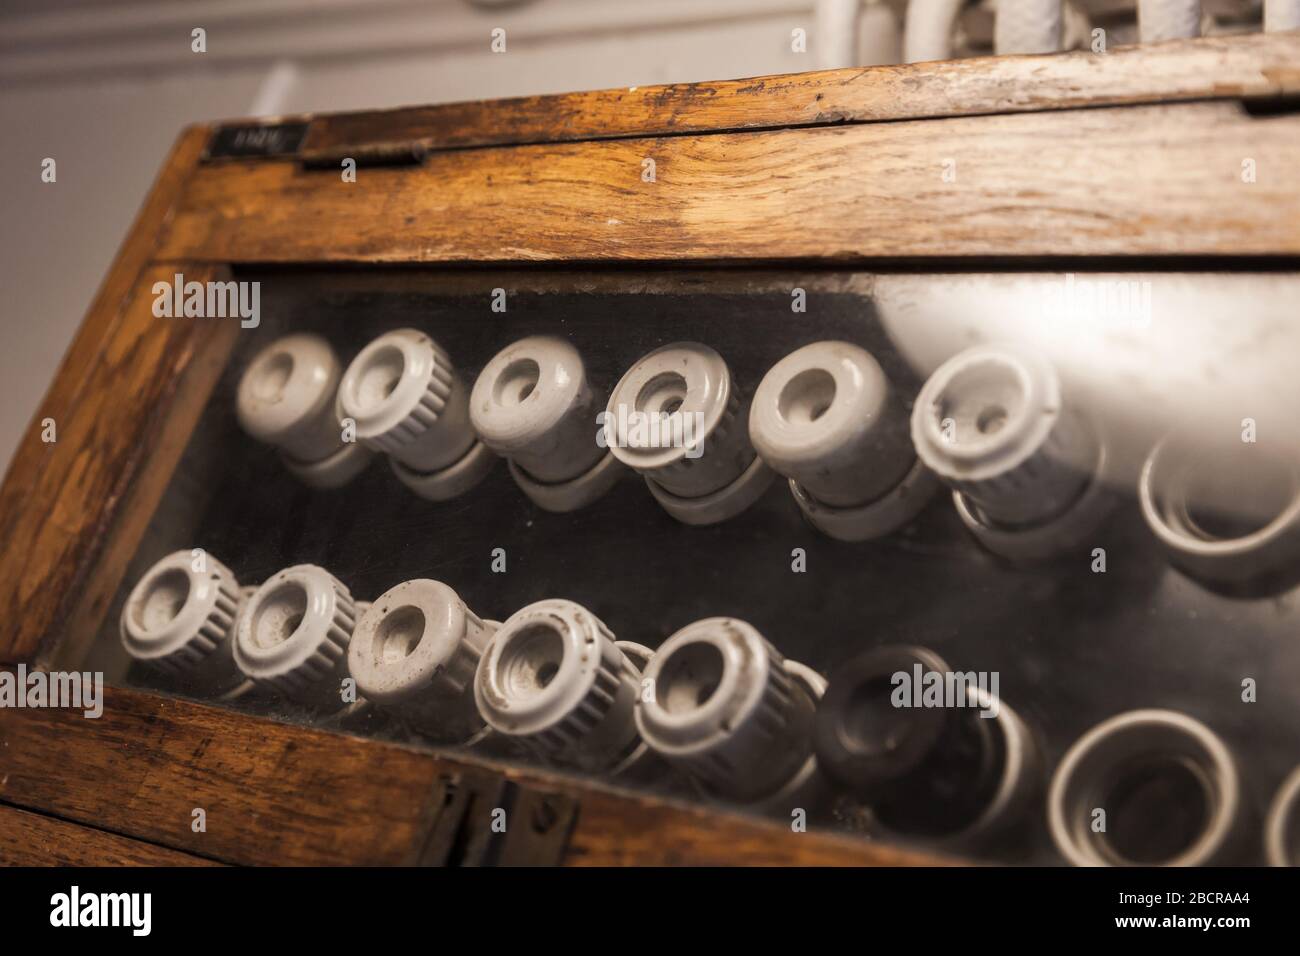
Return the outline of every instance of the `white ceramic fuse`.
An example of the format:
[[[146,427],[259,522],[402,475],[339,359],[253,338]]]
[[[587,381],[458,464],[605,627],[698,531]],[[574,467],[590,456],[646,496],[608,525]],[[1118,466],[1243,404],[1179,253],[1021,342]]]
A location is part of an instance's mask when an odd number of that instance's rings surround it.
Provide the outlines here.
[[[184,550],[171,553],[153,564],[132,589],[121,611],[120,638],[130,656],[189,686],[199,692],[216,695],[230,691],[244,680],[233,658],[234,633],[244,599],[234,573],[210,555]]]
[[[938,489],[938,482],[914,452],[906,414],[877,360],[866,350],[846,342],[824,341],[807,345],[786,356],[766,374],[755,393],[748,420],[752,444],[770,468],[788,479],[793,496],[811,523],[826,534],[842,540],[856,541],[885,536],[910,522]]]
[[[360,617],[348,649],[348,667],[362,697],[401,715],[413,728],[430,737],[449,743],[469,743],[484,728],[473,698],[473,680],[482,652],[498,625],[482,619],[467,607],[452,588],[436,580],[418,579],[401,583],[380,595]]]
[[[820,802],[826,790],[811,747],[815,706],[826,687],[824,679],[809,668],[785,659],[751,624],[732,618],[719,617],[700,620],[676,632],[658,650],[646,671],[651,693],[641,696],[635,717],[642,736],[652,750],[696,779],[711,796],[770,807],[781,813]]]
[[[608,402],[605,434],[616,458],[643,475],[654,497],[674,518],[692,525],[712,524],[732,518],[757,501],[774,477],[750,445],[747,425],[748,403],[739,392],[724,360],[715,350],[699,343],[684,342],[663,346],[642,357],[619,381]]]
[[[473,689],[481,716],[498,732],[521,739],[551,761],[592,771],[624,770],[641,748],[633,716],[642,676],[602,622],[579,604],[553,598],[528,605],[507,619],[489,642],[478,667]]]
[[[617,459],[597,442],[598,413],[605,407],[589,384],[581,354],[567,342],[551,336],[529,336],[505,348],[486,365],[476,381],[470,397],[470,418],[482,442],[508,460],[512,477],[528,497],[545,511],[566,512],[579,509],[604,494],[625,471]]]
[[[256,355],[242,375],[237,391],[236,410],[241,427],[253,438],[278,448],[286,467],[305,484],[321,488],[335,488],[346,484],[369,464],[374,452],[357,442],[343,441],[338,389],[341,377],[341,365],[328,342],[314,334],[298,333],[279,338]]]
[[[236,632],[235,658],[242,672],[257,684],[304,705],[325,712],[337,711],[346,705],[342,682],[347,676],[347,650],[360,610],[346,586],[322,567],[306,564],[285,568],[264,582],[253,594],[240,618]]]
[[[418,495],[440,502],[461,495],[479,483],[495,464],[495,456],[477,439],[469,418],[468,392],[443,349],[427,335],[409,328],[388,332],[369,343],[348,366],[340,386],[340,404],[345,415],[355,420],[358,439],[370,447],[386,453],[397,476]]]
[[[1031,560],[1050,557],[1075,547],[1101,521],[1113,500],[1104,481],[1105,449],[1077,412],[1063,405],[1060,383],[1052,365],[1037,352],[1015,345],[981,345],[961,352],[940,366],[925,383],[912,410],[912,441],[921,460],[953,489],[955,506],[964,523],[987,548],[1008,558]]]

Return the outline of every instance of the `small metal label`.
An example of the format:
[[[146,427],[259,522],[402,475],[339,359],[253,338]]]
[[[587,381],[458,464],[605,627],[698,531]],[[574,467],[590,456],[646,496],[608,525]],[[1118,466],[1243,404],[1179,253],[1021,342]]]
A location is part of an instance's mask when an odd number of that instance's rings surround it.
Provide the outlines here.
[[[305,137],[308,127],[306,121],[271,125],[244,125],[220,127],[213,134],[209,142],[205,157],[209,159],[229,157],[267,157],[292,155],[297,153]]]

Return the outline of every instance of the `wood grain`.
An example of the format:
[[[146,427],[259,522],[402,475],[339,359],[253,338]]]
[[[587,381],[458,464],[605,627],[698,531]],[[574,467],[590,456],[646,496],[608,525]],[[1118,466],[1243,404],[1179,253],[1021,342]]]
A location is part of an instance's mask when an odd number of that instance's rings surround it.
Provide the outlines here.
[[[142,272],[150,258],[161,226],[195,166],[207,133],[196,126],[181,135],[96,296],[47,393],[16,450],[0,491],[0,613],[9,624],[0,632],[0,661],[33,660],[43,639],[61,631],[71,595],[102,543],[122,496],[147,457],[146,438],[168,409],[165,402],[211,329],[176,322],[161,336],[149,309],[150,297],[141,295]],[[43,443],[41,421],[49,417],[56,423],[58,442]]]
[[[239,262],[363,261],[388,262],[852,260],[1041,256],[1279,256],[1300,254],[1300,114],[1253,118],[1227,102],[1097,109],[688,137],[624,140],[435,153],[418,169],[369,169],[347,184],[333,173],[303,171],[291,162],[229,163],[198,170],[160,244],[159,257]],[[1257,182],[1242,183],[1242,161],[1255,160]],[[646,157],[656,162],[654,183],[641,179]]]
[[[601,792],[585,796],[565,864],[579,866],[861,866],[949,865],[950,861],[818,831],[793,833],[788,826],[729,815],[705,807],[680,805],[630,795],[617,799]]]
[[[118,561],[142,528],[143,513],[153,506],[139,498],[137,484],[149,468],[144,490],[157,499],[179,454],[179,447],[168,447],[160,459],[152,456],[164,434],[176,445],[179,423],[187,434],[220,367],[211,356],[229,348],[239,321],[231,319],[156,318],[152,313],[154,281],[171,281],[176,269],[151,267],[138,274],[118,315],[110,319],[93,313],[88,323],[110,322],[113,327],[94,359],[78,355],[78,368],[67,367],[57,376],[50,400],[37,414],[55,419],[58,440],[45,446],[44,459],[16,461],[5,487],[5,505],[0,511],[0,613],[9,625],[0,637],[0,661],[33,660],[46,637],[77,638],[68,632],[70,612],[79,599],[128,499],[144,505],[127,535],[114,543]],[[186,406],[174,402],[187,374],[197,369],[206,383]],[[185,272],[186,280],[205,281],[221,274],[220,269],[198,266]],[[29,432],[23,443],[41,444],[39,433]],[[178,412],[184,416],[169,428],[167,422]],[[108,567],[109,576],[122,568]]]
[[[987,57],[774,76],[719,82],[668,85],[320,116],[313,118],[302,154],[310,161],[353,155],[380,144],[404,143],[439,149],[862,122],[1275,94],[1300,85],[1300,36],[1259,33],[1241,36],[1199,38],[1115,49],[1101,56],[1088,51],[1038,56]]]
[[[89,308],[45,398],[14,455],[0,491],[0,537],[4,532],[6,515],[11,513],[10,505],[22,500],[40,480],[56,448],[40,442],[41,419],[47,416],[60,420],[76,403],[85,385],[85,373],[104,351],[121,318],[123,308],[139,274],[151,257],[159,230],[200,156],[207,134],[204,127],[191,127],[183,133],[164,163],[155,182]]]
[[[168,364],[152,371],[167,389],[144,415],[147,431],[128,451],[139,458],[119,497],[115,511],[104,518],[110,523],[103,533],[101,550],[87,566],[64,607],[59,640],[43,642],[39,658],[53,667],[76,668],[99,631],[99,624],[105,614],[169,484],[214,386],[228,361],[241,327],[234,319],[157,319],[153,322],[192,326],[190,330],[171,329],[181,334],[175,352],[159,355]],[[230,279],[228,269],[178,263],[166,270],[145,272],[141,278],[142,289],[147,289],[155,277],[169,278],[177,272],[197,281]]]
[[[591,864],[644,862],[683,863],[896,864],[932,862],[928,858],[821,833],[792,834],[788,829],[732,815],[678,806],[532,770],[511,769],[259,718],[181,700],[110,687],[101,719],[89,720],[67,709],[0,709],[0,801],[225,862],[251,864],[412,864],[417,858],[436,816],[431,798],[440,774],[491,767],[518,781],[576,795],[581,805],[569,849],[569,862]],[[194,808],[206,809],[206,833],[190,829]]]
[[[0,490],[0,662],[48,656],[57,638],[71,659],[97,623],[231,343],[235,323],[154,319],[150,286],[181,268],[190,280],[219,276],[229,263],[766,262],[1069,256],[1296,256],[1300,251],[1300,116],[1250,117],[1229,99],[1296,92],[1300,36],[1259,36],[1188,41],[1111,53],[979,60],[314,118],[308,148],[318,158],[356,147],[415,142],[436,150],[419,169],[362,169],[356,184],[285,161],[223,161],[195,169],[208,131],[197,127],[182,135],[83,324]],[[37,833],[50,858],[73,857],[80,827],[113,845],[86,853],[185,853],[233,863],[409,863],[417,859],[437,815],[429,800],[439,776],[475,763],[126,690],[113,690],[98,722],[59,710],[0,710],[0,818],[0,844],[14,858],[13,832]],[[571,863],[930,863],[892,849],[627,794],[539,772],[498,769],[513,778],[575,793],[583,802],[568,852]],[[42,444],[40,420],[58,422],[59,442]],[[1241,182],[1242,160],[1256,162],[1257,182]],[[207,811],[206,833],[190,828],[196,806]],[[647,157],[656,161],[654,183],[641,179]]]
[[[209,866],[220,865],[209,860],[88,827],[9,807],[0,806],[0,866],[71,866],[82,867],[105,866]]]
[[[411,863],[430,818],[434,773],[400,749],[293,727],[176,700],[113,690],[98,721],[60,710],[0,712],[0,726],[7,745],[0,754],[0,800],[217,859],[244,864]],[[196,834],[191,827],[195,808],[206,811],[206,832]]]

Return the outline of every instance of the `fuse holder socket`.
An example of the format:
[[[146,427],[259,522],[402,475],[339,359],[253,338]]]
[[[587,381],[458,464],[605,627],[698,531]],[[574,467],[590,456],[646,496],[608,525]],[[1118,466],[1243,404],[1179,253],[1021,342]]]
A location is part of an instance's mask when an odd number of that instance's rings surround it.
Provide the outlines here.
[[[120,638],[129,656],[172,678],[217,695],[237,685],[243,679],[233,659],[234,634],[245,598],[232,571],[210,555],[196,556],[191,550],[173,552],[154,563],[139,579],[127,597],[119,622]]]
[[[283,569],[265,581],[249,600],[236,630],[235,659],[244,674],[260,686],[309,707],[333,712],[342,708],[341,681],[347,677],[347,649],[361,610],[345,585],[325,569],[315,565],[303,564]]]
[[[605,436],[615,458],[642,474],[655,498],[674,518],[689,524],[711,524],[730,519],[752,505],[770,485],[773,475],[751,447],[747,428],[748,402],[737,387],[724,360],[714,349],[696,342],[678,342],[655,349],[637,361],[615,386],[606,409]]]
[[[640,746],[633,715],[642,677],[618,645],[613,634],[594,614],[572,601],[551,598],[528,605],[506,619],[489,642],[480,660],[474,683],[475,698],[483,720],[500,733],[520,738],[551,762],[602,772],[625,761]]]
[[[542,509],[559,513],[577,510],[604,494],[625,470],[609,451],[598,443],[598,412],[604,408],[589,384],[582,358],[576,347],[556,337],[539,335],[521,339],[495,355],[477,377],[470,399],[471,422],[483,443],[508,460],[512,477],[529,498]]]
[[[359,443],[343,441],[339,392],[342,369],[334,351],[326,340],[311,333],[294,333],[274,341],[255,356],[241,377],[236,396],[236,416],[243,430],[257,440],[277,448],[286,467],[302,482],[316,488],[338,488],[348,483],[368,465],[374,453]]]

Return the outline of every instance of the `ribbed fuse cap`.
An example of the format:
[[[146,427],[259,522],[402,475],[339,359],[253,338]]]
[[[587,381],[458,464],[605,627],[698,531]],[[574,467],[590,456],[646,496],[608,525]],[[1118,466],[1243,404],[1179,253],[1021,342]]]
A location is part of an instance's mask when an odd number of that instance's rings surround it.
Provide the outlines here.
[[[481,726],[474,703],[472,684],[481,655],[497,626],[473,613],[450,586],[434,580],[418,579],[400,583],[379,596],[359,619],[348,650],[349,670],[363,698],[398,710],[422,730],[450,740],[464,741]]]
[[[168,555],[153,564],[133,587],[121,611],[120,632],[122,642],[129,655],[174,678],[182,678],[217,693],[230,688],[242,679],[232,657],[234,631],[242,599],[239,583],[229,568],[209,555],[198,556],[184,549]]]
[[[334,711],[343,706],[341,681],[347,676],[347,652],[359,611],[347,587],[324,568],[307,564],[290,567],[276,573],[258,588],[241,615],[236,634],[235,658],[243,673],[258,684],[302,704]]]
[[[750,445],[747,423],[748,403],[734,382],[725,360],[713,349],[700,343],[680,342],[661,347],[640,358],[616,385],[607,406],[606,434],[614,456],[643,475],[658,502],[677,519],[690,524],[707,524],[725,520],[743,511],[765,491],[773,476]]]
[[[700,620],[676,632],[658,649],[644,676],[651,681],[651,700],[642,699],[637,711],[637,724],[646,743],[663,758],[682,767],[716,794],[747,802],[760,800],[778,791],[799,772],[812,755],[811,737],[815,700],[781,655],[752,625],[734,618],[719,617]]]
[[[280,338],[259,352],[246,368],[237,389],[236,410],[241,427],[254,438],[279,448],[286,467],[303,482],[316,488],[337,488],[347,483],[368,465],[374,453],[359,443],[343,441],[338,388],[343,370],[330,344],[321,337],[300,332]]]
[[[924,647],[892,645],[872,649],[849,660],[831,675],[830,685],[816,716],[815,745],[821,769],[854,797],[869,806],[879,824],[896,834],[925,839],[950,847],[971,847],[1000,832],[1022,814],[1038,784],[1039,757],[1033,738],[1017,715],[985,686],[967,681],[973,674],[955,674],[937,654]],[[927,685],[954,690],[954,698],[926,699]]]
[[[494,356],[477,378],[470,399],[471,421],[484,444],[509,460],[515,482],[538,506],[551,511],[570,511],[589,503],[608,490],[624,470],[598,442],[598,412],[605,408],[589,384],[582,358],[576,347],[554,336],[531,336],[515,342]]]
[[[476,439],[469,419],[467,391],[443,349],[427,335],[412,329],[397,329],[372,340],[355,358],[344,374],[339,393],[344,414],[355,420],[357,439],[419,473],[434,472],[454,464],[470,450]]]
[[[756,390],[749,417],[750,435],[755,448],[773,470],[797,482],[816,500],[834,506],[855,506],[878,498],[900,483],[915,461],[906,414],[877,360],[863,348],[842,341],[822,341],[807,345],[786,356],[768,371]]]
[[[962,352],[942,364],[924,384],[913,409],[911,428],[916,454],[946,483],[974,503],[983,519],[995,526],[1013,527],[1049,521],[1067,509],[1088,484],[1097,458],[1096,443],[1077,415],[1062,407],[1061,388],[1054,367],[1036,351],[1017,345],[980,345]]]
[[[334,351],[326,340],[314,334],[296,333],[277,339],[257,354],[243,373],[237,390],[236,411],[241,427],[255,439],[279,448],[300,462],[315,462],[334,454],[341,446],[341,428],[336,413],[337,392],[342,370]]]
[[[768,467],[789,479],[791,493],[809,521],[821,531],[840,540],[857,541],[883,537],[909,524],[931,499],[939,483],[918,458],[912,446],[906,413],[876,359],[863,348],[841,341],[821,341],[800,348],[777,363],[758,385],[749,416],[750,439]]]
[[[606,770],[626,760],[640,744],[632,714],[640,687],[640,675],[619,647],[612,633],[594,614],[572,601],[551,598],[527,606],[504,621],[484,651],[475,679],[475,697],[483,719],[499,732],[522,739],[551,759],[591,770]]]

